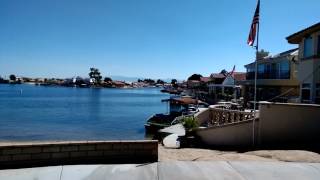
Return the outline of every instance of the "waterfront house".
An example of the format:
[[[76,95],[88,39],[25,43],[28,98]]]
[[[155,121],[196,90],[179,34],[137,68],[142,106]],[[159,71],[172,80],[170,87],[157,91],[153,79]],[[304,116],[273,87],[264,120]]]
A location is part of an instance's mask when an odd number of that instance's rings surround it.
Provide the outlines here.
[[[292,49],[273,56],[260,57],[257,62],[257,101],[263,101],[296,102],[299,96],[299,83],[297,77],[297,69],[298,49]],[[247,68],[246,80],[238,83],[244,86],[244,90],[243,94],[246,101],[253,100],[255,77],[255,62],[245,65],[246,70]]]
[[[230,100],[234,98],[235,99],[240,96],[242,87],[238,85],[238,81],[242,81],[246,79],[246,73],[240,72],[233,72],[232,74],[226,73],[228,74],[218,73],[211,74],[211,80],[208,84],[209,93],[214,103],[215,102],[222,100]]]
[[[211,81],[209,82],[211,83],[218,84],[222,84],[222,83],[225,79],[226,78],[226,74],[220,73],[212,73],[210,76]]]
[[[196,98],[201,99],[205,101],[208,94],[208,84],[211,80],[211,78],[209,77],[199,77],[199,79],[197,80],[187,80],[186,84],[188,89],[188,94],[192,95],[194,97],[198,97]],[[182,87],[182,85],[178,86],[181,87]]]
[[[300,101],[303,103],[315,103],[320,104],[320,23],[311,26],[307,28],[295,33],[291,35],[286,38],[290,44],[299,44],[298,68],[298,78],[300,86]]]
[[[113,87],[118,88],[124,88],[126,85],[127,84],[123,81],[113,81]]]
[[[187,87],[190,89],[196,89],[200,87],[201,86],[201,82],[198,80],[188,80],[187,83]]]

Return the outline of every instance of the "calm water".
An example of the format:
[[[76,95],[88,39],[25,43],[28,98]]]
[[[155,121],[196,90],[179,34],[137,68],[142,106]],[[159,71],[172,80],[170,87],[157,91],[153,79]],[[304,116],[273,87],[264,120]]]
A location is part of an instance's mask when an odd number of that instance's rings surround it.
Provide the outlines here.
[[[30,85],[6,85],[0,84],[0,141],[7,141],[12,140],[19,141],[42,140],[99,140],[122,139],[144,139],[144,124],[147,118],[156,113],[166,112],[166,104],[161,103],[161,99],[168,98],[168,95],[160,93],[160,89],[155,88],[141,89],[90,89],[55,87],[45,87]]]

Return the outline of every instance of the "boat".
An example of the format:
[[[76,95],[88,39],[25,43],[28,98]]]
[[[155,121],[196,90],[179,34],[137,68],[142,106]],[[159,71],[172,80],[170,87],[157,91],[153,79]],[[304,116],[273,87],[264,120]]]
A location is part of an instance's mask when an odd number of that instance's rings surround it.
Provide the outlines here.
[[[175,89],[177,88],[170,88],[172,87],[168,88],[165,88],[161,90],[159,90],[163,93],[167,93],[175,95],[179,95],[184,91],[180,88]]]
[[[192,97],[187,96],[179,97],[181,96],[176,96],[169,99],[162,100],[162,102],[167,102],[169,107],[169,113],[165,114],[156,114],[150,117],[145,124],[145,128],[147,133],[154,133],[161,129],[168,127],[174,124],[180,122],[176,119],[181,119],[182,116],[189,116],[194,114],[198,112],[199,110],[198,108],[203,106],[207,106],[209,105],[199,100],[191,98]]]

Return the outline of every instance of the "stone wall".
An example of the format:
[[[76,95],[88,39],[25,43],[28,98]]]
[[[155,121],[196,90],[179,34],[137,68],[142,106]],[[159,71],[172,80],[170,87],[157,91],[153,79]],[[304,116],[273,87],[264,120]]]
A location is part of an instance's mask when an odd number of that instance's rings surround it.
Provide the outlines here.
[[[61,142],[48,142],[26,143],[0,143],[0,169],[25,167],[46,166],[68,164],[103,164],[136,163],[143,163],[154,162],[158,160],[158,141],[141,140],[143,141],[83,141]]]

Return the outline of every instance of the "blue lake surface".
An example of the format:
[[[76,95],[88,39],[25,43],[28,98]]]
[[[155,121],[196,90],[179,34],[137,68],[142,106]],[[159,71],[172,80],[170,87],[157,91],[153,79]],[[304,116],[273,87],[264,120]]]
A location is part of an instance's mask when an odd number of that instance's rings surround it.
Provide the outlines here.
[[[14,85],[0,84],[0,141],[27,141],[50,140],[110,140],[133,139],[145,139],[144,124],[148,118],[155,113],[165,113],[167,106],[160,101],[170,96],[162,93],[159,88],[129,89],[104,89],[82,88],[56,87],[46,87],[30,85]]]

